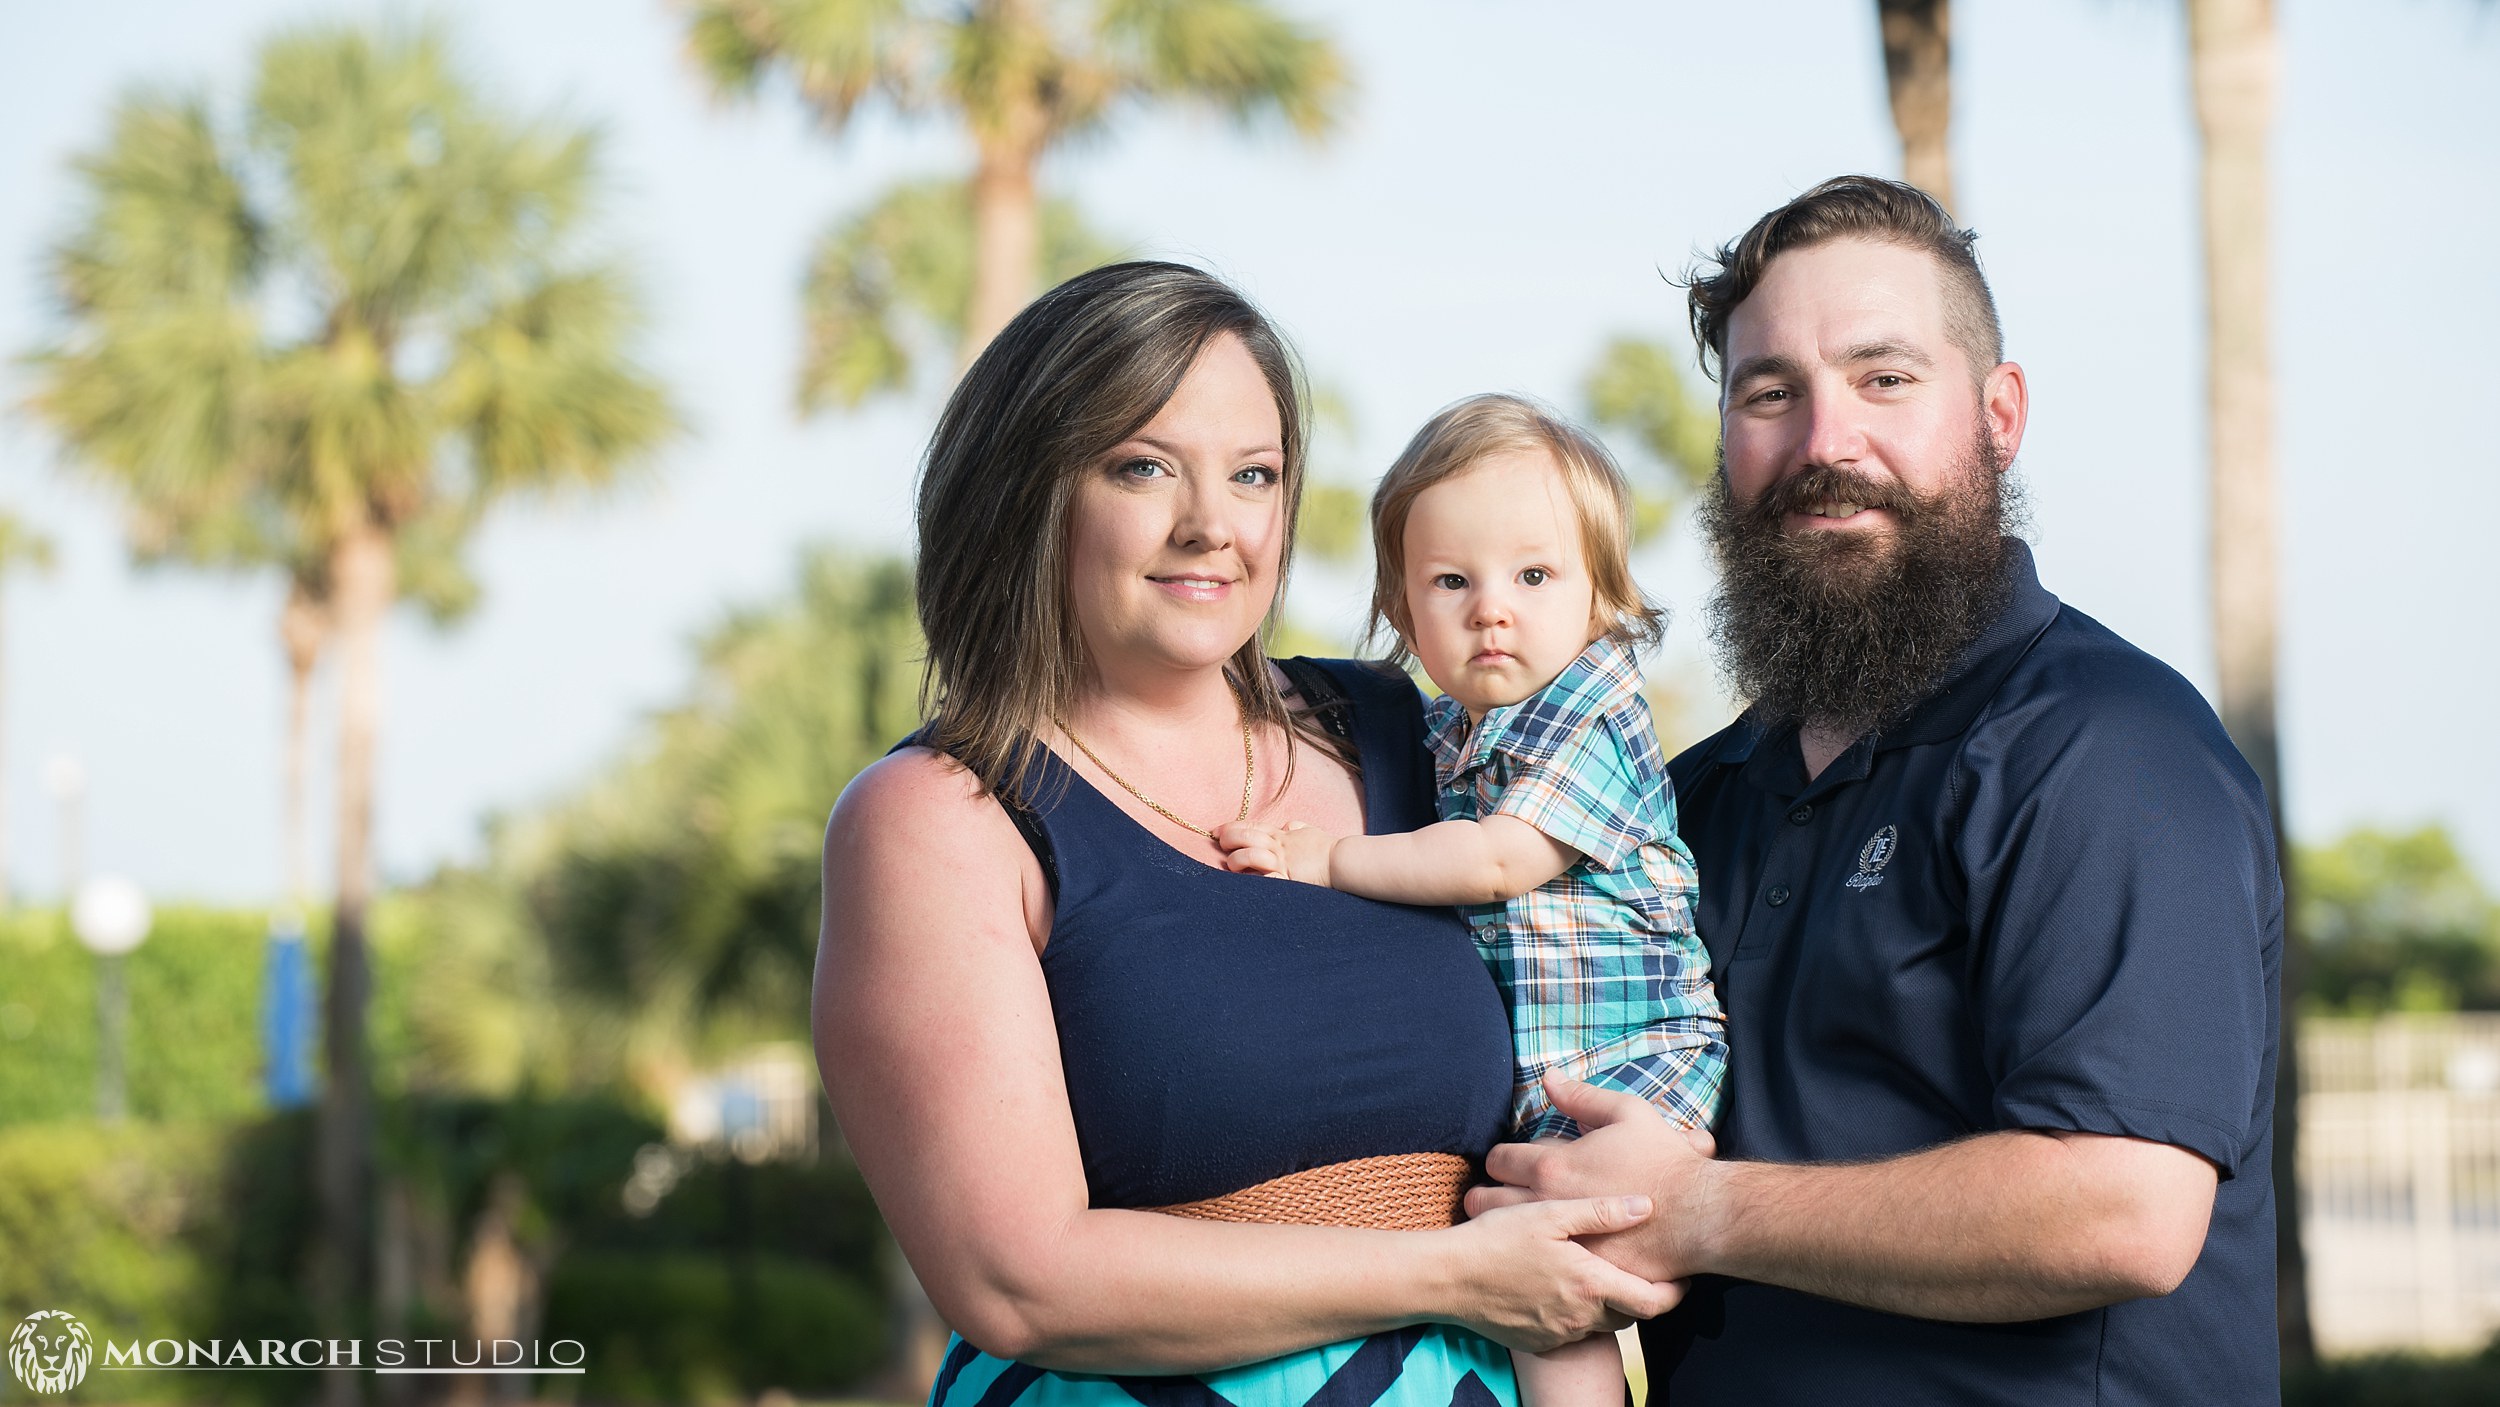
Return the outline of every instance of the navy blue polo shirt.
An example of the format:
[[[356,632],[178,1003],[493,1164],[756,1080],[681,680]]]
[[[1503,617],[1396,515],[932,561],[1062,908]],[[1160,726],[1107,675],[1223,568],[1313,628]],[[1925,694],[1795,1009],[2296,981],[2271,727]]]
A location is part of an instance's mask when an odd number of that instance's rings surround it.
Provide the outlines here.
[[[1764,731],[1743,718],[1671,763],[1684,836],[1701,873],[1698,921],[1727,1016],[1730,1056],[1719,1144],[1722,1157],[1787,1162],[1878,1159],[1997,1129],[2054,1129],[2142,1137],[2199,1153],[2221,1174],[2203,1254],[2175,1293],[2036,1322],[1968,1325],[1906,1318],[1755,1283],[1702,1276],[1682,1308],[1642,1328],[1650,1376],[1664,1403],[2275,1404],[2278,1395],[2271,1147],[2283,896],[2262,789],[2200,694],[2175,672],[2042,589],[2025,545],[2008,540],[2011,604],[1904,724],[1856,744],[1809,782],[1793,725]]]

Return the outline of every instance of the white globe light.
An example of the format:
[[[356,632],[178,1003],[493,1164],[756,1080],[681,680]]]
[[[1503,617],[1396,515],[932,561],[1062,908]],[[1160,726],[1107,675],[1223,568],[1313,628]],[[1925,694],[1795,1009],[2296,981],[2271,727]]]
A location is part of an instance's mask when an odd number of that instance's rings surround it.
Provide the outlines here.
[[[128,953],[142,944],[152,923],[151,905],[138,885],[125,877],[104,874],[82,884],[72,906],[72,926],[83,945],[99,955],[114,956]]]

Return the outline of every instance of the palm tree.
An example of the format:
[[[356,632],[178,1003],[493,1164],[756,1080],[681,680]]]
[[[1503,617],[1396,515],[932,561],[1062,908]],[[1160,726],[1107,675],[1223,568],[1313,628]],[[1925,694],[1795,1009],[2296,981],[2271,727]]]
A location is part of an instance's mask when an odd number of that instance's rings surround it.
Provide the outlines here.
[[[1704,486],[1718,468],[1719,424],[1714,397],[1695,392],[1681,367],[1683,359],[1661,342],[1620,335],[1607,344],[1584,381],[1583,393],[1595,424],[1628,433],[1654,467],[1662,472],[1663,483],[1635,484],[1635,540],[1648,538],[1665,528],[1682,494]]]
[[[0,510],[0,705],[5,703],[5,588],[7,577],[19,568],[46,573],[54,566],[55,553],[53,541],[16,516]],[[0,785],[0,915],[9,907],[9,847],[4,785]],[[5,775],[5,745],[0,743],[0,777]]]
[[[1891,112],[1902,147],[1904,179],[1933,195],[1950,210],[1954,204],[1949,138],[1951,112],[1950,47],[1950,0],[1876,0]]]
[[[1071,138],[1099,128],[1128,102],[1189,101],[1210,105],[1245,120],[1273,114],[1311,138],[1329,130],[1347,84],[1341,60],[1327,41],[1257,0],[981,0],[952,4],[906,0],[689,0],[689,48],[718,92],[748,95],[771,73],[785,74],[825,126],[839,133],[874,99],[906,114],[941,107],[962,121],[977,156],[969,185],[971,271],[958,362],[965,365],[1035,292],[1044,266],[1046,219],[1034,178],[1042,157]]]
[[[2277,527],[2269,305],[2268,146],[2280,66],[2271,0],[2187,0],[2192,86],[2203,150],[2200,174],[2208,328],[2210,472],[2210,580],[2220,713],[2226,728],[2266,789],[2289,898],[2292,852],[2284,839],[2277,717]],[[2273,1168],[2277,1193],[2278,1325],[2285,1360],[2297,1363],[2313,1359],[2297,1181],[2299,943],[2285,942]]]
[[[913,373],[911,324],[916,322],[950,346],[965,347],[974,286],[974,228],[971,186],[964,181],[930,180],[897,185],[867,209],[837,224],[820,239],[806,278],[802,305],[806,336],[797,397],[802,414],[857,406],[873,393],[906,388]],[[1089,228],[1072,202],[1046,198],[1040,205],[1040,279],[1051,285],[1115,258],[1113,244]]]
[[[608,484],[675,425],[663,390],[627,358],[637,306],[620,272],[581,253],[597,148],[589,132],[510,117],[485,105],[453,69],[439,33],[320,27],[283,34],[263,48],[240,142],[222,137],[202,100],[143,95],[124,101],[104,151],[81,162],[91,208],[53,262],[73,333],[39,358],[37,406],[86,470],[115,489],[140,517],[251,522],[288,545],[298,611],[322,603],[341,658],[335,900],[325,1011],[325,1081],[317,1156],[322,1209],[321,1303],[348,1314],[363,1290],[371,1133],[365,1028],[381,624],[402,592],[401,543],[446,518],[463,523],[504,495]]]

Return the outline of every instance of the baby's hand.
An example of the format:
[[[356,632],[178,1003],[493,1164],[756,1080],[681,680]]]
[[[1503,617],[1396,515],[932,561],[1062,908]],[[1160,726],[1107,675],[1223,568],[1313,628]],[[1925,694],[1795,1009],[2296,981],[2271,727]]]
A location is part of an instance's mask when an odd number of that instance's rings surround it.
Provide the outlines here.
[[[1326,887],[1329,883],[1329,858],[1336,836],[1298,821],[1282,827],[1238,820],[1217,828],[1213,837],[1227,852],[1227,867],[1234,871],[1293,879]]]

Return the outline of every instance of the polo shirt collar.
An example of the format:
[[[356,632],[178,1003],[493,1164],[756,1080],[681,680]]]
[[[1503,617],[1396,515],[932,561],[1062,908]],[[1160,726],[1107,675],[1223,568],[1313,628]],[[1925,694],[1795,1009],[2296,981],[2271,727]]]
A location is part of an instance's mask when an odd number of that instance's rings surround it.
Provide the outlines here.
[[[2002,570],[2009,579],[2008,599],[1998,615],[1962,653],[1937,690],[1918,705],[1899,726],[1852,746],[1851,754],[1944,741],[1962,733],[2061,608],[2058,599],[2041,586],[2029,545],[2019,538],[2006,538]],[[1746,764],[1766,742],[1795,739],[1794,723],[1767,727],[1749,711],[1725,732],[1714,755],[1721,764]],[[1802,763],[1791,791],[1803,789]],[[1840,768],[1848,753],[1825,773]]]
[[[1550,759],[1585,720],[1605,714],[1639,692],[1642,678],[1634,652],[1610,637],[1600,637],[1550,682],[1521,702],[1488,710],[1480,724],[1471,728],[1466,709],[1446,693],[1432,701],[1427,710],[1427,741],[1445,777],[1464,775],[1487,764],[1497,751],[1528,762]]]

